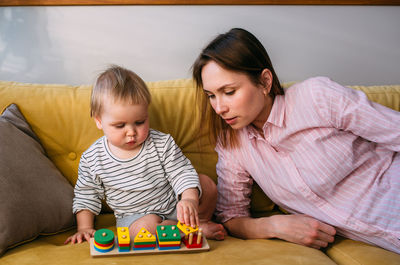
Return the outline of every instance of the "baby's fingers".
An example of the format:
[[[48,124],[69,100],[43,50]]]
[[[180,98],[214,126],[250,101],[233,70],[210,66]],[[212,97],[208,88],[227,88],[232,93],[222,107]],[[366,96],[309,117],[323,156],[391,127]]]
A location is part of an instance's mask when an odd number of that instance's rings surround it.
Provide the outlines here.
[[[72,244],[72,240],[73,236],[68,237],[65,241],[64,244],[68,244],[70,241]]]
[[[190,226],[192,223],[192,216],[193,214],[190,208],[188,207],[183,207],[183,220],[186,225]]]
[[[85,231],[84,236],[85,240],[89,242],[90,242],[90,238],[92,237],[90,233],[86,233]]]
[[[78,243],[82,243],[83,239],[84,234],[83,236],[83,234],[78,234],[76,237],[76,242]]]
[[[192,202],[189,200],[181,200],[178,206],[177,213],[177,217],[180,222],[186,224],[186,225],[194,227],[199,225],[199,221],[198,214],[196,207],[193,207]]]
[[[183,219],[183,223],[187,225],[190,225],[190,212],[189,212],[187,207],[183,207],[182,211]]]
[[[188,213],[187,218],[187,222],[184,223],[192,227],[196,227],[199,224],[198,215],[197,211],[194,209],[189,207],[187,213]]]
[[[195,227],[199,225],[199,219],[198,214],[196,210],[193,210],[193,215],[192,213],[190,223],[192,227]]]
[[[184,214],[183,207],[181,207],[178,203],[177,210],[177,217],[178,221],[182,222],[180,223],[185,223]]]

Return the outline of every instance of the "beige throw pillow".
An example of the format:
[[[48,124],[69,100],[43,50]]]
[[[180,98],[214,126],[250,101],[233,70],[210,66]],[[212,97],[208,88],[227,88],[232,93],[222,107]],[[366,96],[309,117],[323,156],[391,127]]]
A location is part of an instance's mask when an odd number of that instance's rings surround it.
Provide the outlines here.
[[[4,253],[7,249],[34,239],[39,235],[56,233],[74,227],[74,217],[72,213],[73,188],[47,157],[37,137],[28,124],[16,105],[11,104],[0,117],[0,255]]]

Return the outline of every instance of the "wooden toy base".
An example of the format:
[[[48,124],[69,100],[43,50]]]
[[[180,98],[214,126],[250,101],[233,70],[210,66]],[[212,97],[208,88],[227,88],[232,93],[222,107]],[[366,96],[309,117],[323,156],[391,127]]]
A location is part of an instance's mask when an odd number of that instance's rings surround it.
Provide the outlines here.
[[[176,249],[160,250],[157,246],[155,249],[145,250],[133,250],[131,246],[131,249],[127,252],[120,252],[118,249],[117,243],[115,243],[113,250],[104,253],[98,251],[94,249],[94,240],[92,237],[90,240],[90,253],[92,257],[118,256],[121,255],[132,255],[155,254],[177,253],[194,252],[202,252],[207,251],[211,248],[210,247],[205,237],[203,235],[203,244],[201,248],[188,248],[183,244],[185,243],[181,242],[181,247],[180,249]]]

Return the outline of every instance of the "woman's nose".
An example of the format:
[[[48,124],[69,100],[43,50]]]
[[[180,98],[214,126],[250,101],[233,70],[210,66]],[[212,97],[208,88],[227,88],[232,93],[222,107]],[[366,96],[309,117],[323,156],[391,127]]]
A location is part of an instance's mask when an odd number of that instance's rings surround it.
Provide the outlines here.
[[[221,100],[216,100],[215,108],[214,108],[216,113],[219,115],[220,115],[226,112],[228,109],[225,103]]]

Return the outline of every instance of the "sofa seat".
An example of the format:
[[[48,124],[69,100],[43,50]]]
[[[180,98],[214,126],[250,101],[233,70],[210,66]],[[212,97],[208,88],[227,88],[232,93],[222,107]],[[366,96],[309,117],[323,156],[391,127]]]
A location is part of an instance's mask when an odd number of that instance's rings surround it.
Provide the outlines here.
[[[297,264],[316,265],[347,264],[351,265],[370,264],[400,264],[400,258],[397,254],[359,242],[342,238],[338,238],[335,243],[325,251],[321,251],[290,243],[277,239],[264,240],[260,239],[254,240],[242,240],[229,236],[223,241],[208,240],[210,251],[200,253],[141,255],[133,254],[128,256],[94,257],[90,256],[88,242],[72,245],[64,245],[63,243],[68,236],[72,235],[74,230],[51,236],[42,236],[27,244],[22,245],[7,251],[0,260],[2,265],[23,264],[90,264],[107,265],[111,264],[130,265],[135,262],[140,262],[141,265],[174,264],[211,264],[220,265],[233,264],[275,264],[290,265]],[[100,214],[96,220],[96,229],[107,228],[115,232],[115,219],[113,214]]]

